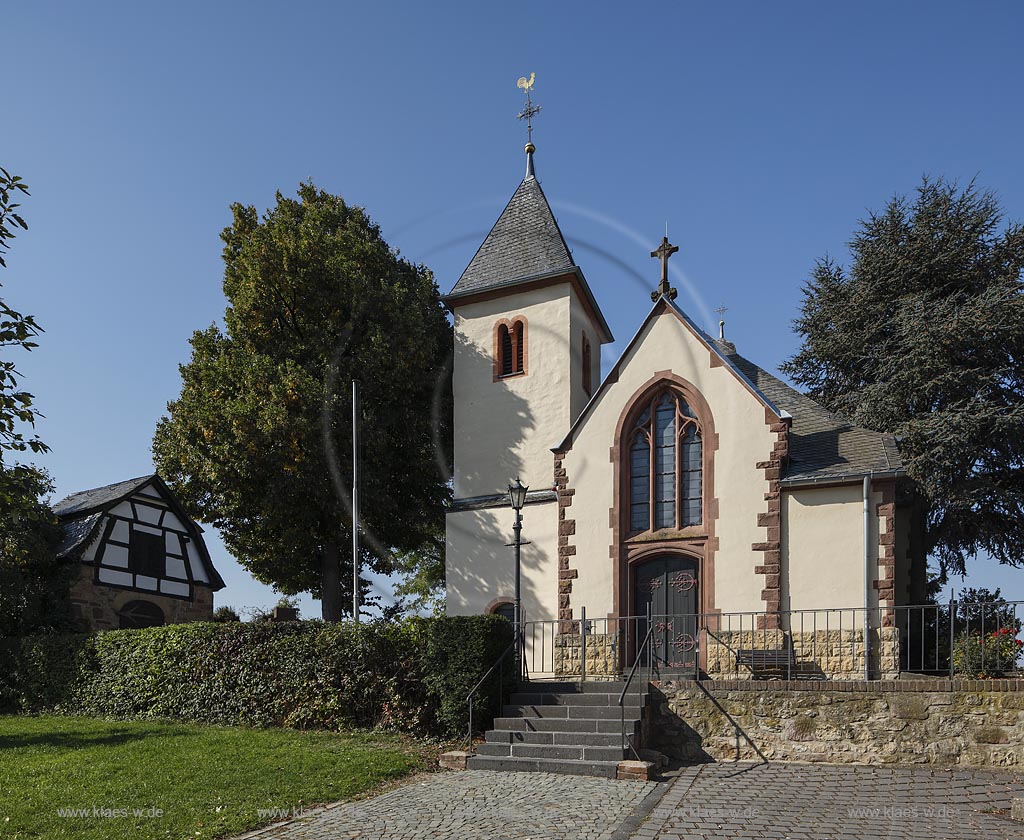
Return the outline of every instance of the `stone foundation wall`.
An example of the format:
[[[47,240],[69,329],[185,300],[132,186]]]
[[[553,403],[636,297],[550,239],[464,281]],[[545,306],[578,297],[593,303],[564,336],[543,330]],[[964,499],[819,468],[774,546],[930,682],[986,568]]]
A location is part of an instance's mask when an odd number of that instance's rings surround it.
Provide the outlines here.
[[[833,763],[890,764],[985,767],[1024,766],[1024,679],[1012,680],[911,680],[826,684],[810,681],[784,681],[662,682],[653,688],[646,745],[677,759],[692,761],[752,759]]]
[[[81,631],[86,632],[119,628],[119,611],[128,601],[141,600],[156,604],[163,612],[166,625],[194,621],[211,621],[213,613],[213,592],[209,587],[193,586],[194,600],[175,598],[139,590],[129,590],[110,587],[95,583],[93,579],[94,567],[83,564],[78,578],[72,585],[70,592],[73,618]]]

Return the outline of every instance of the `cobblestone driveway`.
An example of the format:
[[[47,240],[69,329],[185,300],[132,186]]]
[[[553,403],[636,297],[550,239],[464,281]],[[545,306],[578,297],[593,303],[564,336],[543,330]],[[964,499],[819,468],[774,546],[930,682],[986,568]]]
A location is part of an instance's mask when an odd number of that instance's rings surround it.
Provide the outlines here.
[[[1024,773],[854,766],[777,764],[766,765],[718,764],[685,769],[634,836],[635,840],[705,840],[738,840],[742,838],[790,838],[802,840],[854,840],[884,838],[898,840],[1024,840],[1024,825],[994,811],[1009,808],[1012,796],[1024,796]]]
[[[424,780],[406,785],[372,799],[333,807],[282,826],[272,827],[247,836],[261,840],[421,840],[612,840],[623,821],[659,786],[649,783],[527,772],[467,771],[435,774]]]

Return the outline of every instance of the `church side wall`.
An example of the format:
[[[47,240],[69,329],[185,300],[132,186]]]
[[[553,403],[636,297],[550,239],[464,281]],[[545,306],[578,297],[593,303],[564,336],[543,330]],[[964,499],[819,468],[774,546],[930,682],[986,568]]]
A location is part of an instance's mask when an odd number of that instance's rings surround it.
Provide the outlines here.
[[[485,613],[499,600],[512,601],[514,596],[514,549],[505,545],[512,541],[513,510],[507,505],[502,507],[452,512],[447,515],[446,542],[446,608],[449,615],[469,615]],[[521,549],[521,589],[524,618],[529,621],[547,621],[556,619],[557,568],[557,502],[526,505],[523,510],[523,539],[530,542]],[[549,452],[548,471],[551,461]]]
[[[864,540],[862,484],[784,491],[782,497],[782,543],[783,609],[816,610],[850,608],[863,608],[865,591],[863,546]],[[878,529],[877,517],[872,515],[872,568],[877,561]],[[881,494],[873,493],[872,508],[881,501]],[[878,602],[873,590],[872,601]]]
[[[608,452],[615,443],[616,426],[627,403],[657,372],[668,371],[690,382],[707,399],[719,439],[715,459],[714,494],[718,501],[716,529],[718,544],[714,559],[715,608],[722,611],[762,611],[764,578],[754,571],[762,562],[762,552],[753,551],[752,546],[765,541],[765,527],[758,525],[758,515],[764,513],[769,482],[757,464],[768,460],[777,438],[766,423],[765,408],[725,366],[712,366],[712,354],[688,332],[673,314],[666,312],[653,320],[619,369],[617,381],[604,391],[564,458],[570,486],[576,490],[572,510],[576,523],[574,542],[577,552],[574,565],[580,575],[573,585],[572,605],[575,616],[580,606],[586,606],[588,617],[613,613],[615,562],[609,553],[613,545],[614,489],[614,467]]]
[[[573,292],[570,302],[571,387],[570,394],[570,424],[576,420],[600,385],[601,362],[600,364],[601,347],[598,331],[577,296]],[[587,394],[583,386],[582,349],[584,333],[588,337],[591,349],[591,394]],[[552,441],[551,446],[557,441]]]
[[[455,463],[454,490],[456,500],[505,492],[509,480],[518,477],[533,489],[548,489],[552,487],[551,448],[569,427],[570,352],[565,339],[570,325],[569,283],[565,283],[457,307],[455,315],[454,416]],[[498,379],[494,376],[495,327],[499,319],[526,318],[526,374]]]

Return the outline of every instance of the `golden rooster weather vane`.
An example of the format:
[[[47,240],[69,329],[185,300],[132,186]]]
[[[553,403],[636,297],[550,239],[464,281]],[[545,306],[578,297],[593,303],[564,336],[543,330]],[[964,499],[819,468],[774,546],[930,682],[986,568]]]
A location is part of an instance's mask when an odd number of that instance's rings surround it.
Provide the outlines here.
[[[533,104],[531,96],[536,76],[533,71],[528,78],[524,76],[519,78],[517,82],[517,87],[523,90],[526,95],[526,104],[523,110],[517,116],[518,119],[527,121],[528,133],[528,144],[532,146],[532,118],[541,111],[541,106]]]

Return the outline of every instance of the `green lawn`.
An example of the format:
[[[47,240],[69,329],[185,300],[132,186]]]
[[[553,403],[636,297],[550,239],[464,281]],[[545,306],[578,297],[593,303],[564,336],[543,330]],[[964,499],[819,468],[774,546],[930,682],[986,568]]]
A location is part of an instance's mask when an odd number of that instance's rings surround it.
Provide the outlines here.
[[[86,840],[217,838],[240,833],[277,820],[260,809],[279,809],[283,812],[355,797],[395,778],[426,766],[426,751],[407,739],[374,732],[347,733],[305,732],[283,729],[251,729],[151,722],[104,721],[89,718],[0,716],[0,840],[75,838]],[[77,813],[68,814],[66,809],[86,809]]]

